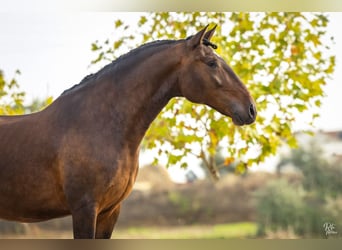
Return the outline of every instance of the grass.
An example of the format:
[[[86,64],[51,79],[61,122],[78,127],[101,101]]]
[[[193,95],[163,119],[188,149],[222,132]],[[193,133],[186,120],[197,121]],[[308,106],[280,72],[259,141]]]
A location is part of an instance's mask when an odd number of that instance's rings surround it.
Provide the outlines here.
[[[112,239],[236,239],[251,238],[255,237],[257,229],[257,224],[250,222],[242,222],[240,223],[221,224],[213,225],[198,225],[186,226],[164,227],[143,227],[121,228],[115,229],[112,235]],[[28,234],[18,235],[0,235],[0,238],[7,239],[72,239],[72,231],[54,231],[37,229],[35,230],[29,230]]]
[[[257,227],[256,223],[248,222],[242,222],[240,223],[223,224],[213,225],[196,225],[190,226],[168,227],[137,227],[125,229],[119,229],[114,232],[112,236],[113,239],[228,239],[251,238],[256,235]]]

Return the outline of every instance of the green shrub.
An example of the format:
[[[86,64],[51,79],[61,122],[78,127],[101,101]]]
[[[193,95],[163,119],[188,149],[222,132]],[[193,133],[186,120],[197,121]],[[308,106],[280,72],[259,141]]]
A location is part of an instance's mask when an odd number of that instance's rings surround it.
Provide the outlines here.
[[[12,234],[16,235],[21,234],[26,234],[28,229],[28,228],[25,224],[13,222],[2,220],[0,220],[0,234]]]
[[[288,230],[291,225],[299,223],[302,211],[305,205],[303,198],[304,192],[302,189],[291,186],[289,184],[286,180],[277,180],[275,181],[271,181],[264,187],[257,191],[255,194],[257,204],[256,205],[258,225],[258,232],[261,236],[268,230],[275,231],[280,229],[284,230]]]
[[[258,235],[264,235],[269,231],[275,232],[278,231],[293,231],[296,235],[309,237],[318,236],[325,236],[325,232],[322,225],[326,222],[331,222],[338,223],[338,218],[332,213],[335,213],[340,216],[336,207],[340,205],[332,200],[329,204],[335,209],[327,209],[327,203],[320,196],[307,192],[300,186],[296,186],[292,185],[283,179],[271,181],[255,193],[258,228]]]
[[[172,204],[177,207],[182,214],[186,213],[191,212],[192,208],[192,204],[190,199],[181,193],[176,191],[173,191],[169,193],[168,198],[171,203]]]

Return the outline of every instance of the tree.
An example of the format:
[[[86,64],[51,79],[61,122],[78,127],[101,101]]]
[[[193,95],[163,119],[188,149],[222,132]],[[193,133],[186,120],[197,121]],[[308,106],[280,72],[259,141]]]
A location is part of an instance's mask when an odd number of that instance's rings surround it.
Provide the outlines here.
[[[51,104],[53,100],[53,98],[54,97],[50,96],[44,99],[34,98],[30,104],[26,106],[25,107],[25,113],[31,113],[39,111]]]
[[[335,198],[342,193],[342,164],[339,160],[333,161],[329,160],[324,157],[323,150],[319,145],[319,143],[313,139],[309,142],[307,147],[301,146],[295,149],[291,149],[291,154],[287,157],[283,157],[277,166],[278,173],[280,173],[282,168],[288,164],[291,164],[300,171],[302,172],[304,178],[302,183],[305,190],[312,192],[316,192],[320,197],[324,198],[330,196]]]
[[[36,98],[28,105],[24,105],[25,92],[20,90],[19,84],[16,78],[21,74],[19,70],[16,71],[14,77],[9,81],[6,80],[3,72],[0,68],[0,115],[20,115],[20,114],[36,112],[42,109],[52,103],[53,99],[52,97],[48,97],[44,99],[40,99]]]
[[[322,89],[331,75],[335,65],[335,57],[329,54],[329,47],[327,43],[332,42],[325,36],[328,19],[326,14],[296,13],[207,13],[202,12],[186,13],[157,13],[143,14],[133,30],[121,20],[116,20],[114,24],[115,37],[101,42],[97,41],[92,44],[92,50],[98,54],[92,64],[106,64],[139,44],[158,39],[175,39],[184,38],[195,33],[199,29],[208,24],[218,24],[216,35],[213,40],[218,46],[217,52],[226,60],[249,89],[257,104],[258,116],[254,125],[241,128],[234,125],[228,118],[205,106],[192,104],[182,98],[173,99],[153,123],[142,144],[148,149],[157,148],[158,156],[166,155],[168,159],[168,166],[178,164],[183,167],[188,167],[187,157],[192,154],[201,159],[212,174],[214,178],[218,178],[215,157],[220,147],[224,148],[225,162],[237,162],[236,172],[244,172],[251,164],[263,162],[265,158],[275,153],[283,142],[293,147],[297,145],[293,132],[293,123],[298,115],[305,113],[311,115],[307,124],[311,124],[318,115],[314,108],[319,107],[324,94]]]
[[[291,229],[298,235],[314,236],[321,235],[325,233],[321,226],[328,222],[333,223],[338,229],[341,225],[342,219],[342,182],[341,178],[342,174],[342,163],[338,160],[332,161],[331,157],[325,158],[323,150],[320,146],[319,142],[315,140],[311,140],[310,142],[293,149],[288,157],[283,157],[277,167],[279,174],[281,173],[281,169],[290,163],[302,173],[301,183],[291,183],[284,177],[269,182],[264,186],[255,192],[257,219],[260,234],[264,234],[268,231],[287,230]],[[323,235],[325,238],[329,235]]]
[[[20,73],[19,69],[15,72],[15,76],[9,81],[6,80],[4,74],[2,70],[0,70],[0,114],[10,115],[19,114],[23,114],[24,112],[24,107],[23,103],[25,94],[24,92],[20,91],[18,81],[17,83],[16,77],[21,74]]]

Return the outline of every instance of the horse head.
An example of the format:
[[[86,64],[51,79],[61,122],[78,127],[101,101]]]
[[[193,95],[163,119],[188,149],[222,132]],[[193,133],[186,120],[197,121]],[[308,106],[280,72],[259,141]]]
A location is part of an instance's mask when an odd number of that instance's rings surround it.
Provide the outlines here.
[[[216,26],[207,32],[207,26],[195,35],[186,39],[184,48],[186,52],[182,58],[181,62],[183,65],[179,80],[181,95],[193,102],[205,104],[213,108],[223,114],[232,118],[234,124],[241,126],[242,125],[254,123],[257,114],[254,100],[253,99],[245,86],[226,62],[212,50],[218,47],[210,41],[215,31]]]

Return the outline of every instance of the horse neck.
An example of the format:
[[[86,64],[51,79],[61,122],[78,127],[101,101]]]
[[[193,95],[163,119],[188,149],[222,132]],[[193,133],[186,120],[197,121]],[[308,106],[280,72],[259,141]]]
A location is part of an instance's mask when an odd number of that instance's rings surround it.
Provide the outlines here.
[[[120,70],[112,73],[117,82],[111,85],[113,89],[108,91],[108,97],[112,104],[108,106],[113,110],[108,110],[112,115],[111,119],[115,121],[120,121],[121,127],[116,127],[116,129],[120,129],[124,140],[136,146],[138,146],[150,125],[155,118],[172,97],[179,96],[178,82],[178,74],[180,63],[180,58],[179,54],[181,50],[181,46],[173,45],[154,53],[138,64],[134,68],[127,71],[118,77],[116,74],[120,74]],[[118,126],[118,124],[113,125]]]

